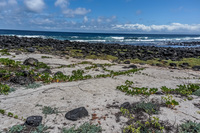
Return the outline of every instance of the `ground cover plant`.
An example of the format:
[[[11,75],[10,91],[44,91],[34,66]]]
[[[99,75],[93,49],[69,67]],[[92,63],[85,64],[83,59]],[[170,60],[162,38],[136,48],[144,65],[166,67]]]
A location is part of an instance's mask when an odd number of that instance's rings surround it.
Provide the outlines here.
[[[10,87],[8,85],[4,84],[1,84],[0,82],[0,96],[2,94],[7,95],[10,91]]]
[[[77,128],[75,126],[71,128],[68,129],[64,128],[62,129],[61,133],[101,133],[102,132],[102,128],[100,126],[87,123],[85,123],[83,124]]]
[[[131,86],[133,85],[133,82],[131,81],[126,80],[125,85],[117,86],[116,90],[117,89],[123,92],[124,92],[128,95],[148,95],[148,96],[152,94],[154,94],[159,90],[156,88],[150,88],[150,89],[145,87],[139,88],[140,87],[135,87]]]

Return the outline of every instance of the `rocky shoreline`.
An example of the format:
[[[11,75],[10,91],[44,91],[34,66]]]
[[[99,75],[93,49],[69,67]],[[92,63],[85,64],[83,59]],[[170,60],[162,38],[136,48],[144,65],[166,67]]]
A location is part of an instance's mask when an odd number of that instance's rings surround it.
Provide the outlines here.
[[[184,58],[196,58],[200,56],[200,47],[182,47],[176,48],[170,47],[166,47],[144,46],[125,45],[115,44],[109,44],[97,43],[75,42],[71,42],[67,40],[63,41],[51,39],[35,38],[31,38],[12,36],[0,36],[0,48],[3,49],[24,49],[30,52],[40,51],[42,53],[47,53],[51,52],[52,53],[56,51],[63,51],[58,54],[67,54],[64,52],[68,49],[73,50],[77,50],[79,56],[76,57],[79,58],[83,58],[87,56],[92,54],[93,55],[99,56],[104,55],[110,55],[116,57],[120,60],[132,59],[136,59],[145,60],[143,61],[154,59],[156,58],[162,60],[166,60],[179,61]],[[200,42],[183,42],[181,43],[169,43],[169,45],[198,45]],[[41,49],[44,47],[48,47],[48,51],[47,49]]]

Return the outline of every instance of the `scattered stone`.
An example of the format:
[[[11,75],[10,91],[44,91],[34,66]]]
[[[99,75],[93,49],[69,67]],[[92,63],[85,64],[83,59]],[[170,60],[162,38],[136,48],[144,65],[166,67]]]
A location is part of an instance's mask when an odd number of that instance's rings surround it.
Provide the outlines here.
[[[133,65],[129,65],[128,67],[134,69],[138,68],[136,67],[138,66],[131,64]]]
[[[130,61],[125,61],[124,64],[130,64]]]
[[[41,117],[43,116],[31,116],[27,118],[25,124],[26,125],[33,126],[31,127],[36,127],[40,125],[41,123],[43,118]]]
[[[54,76],[59,75],[64,75],[63,72],[59,71],[57,71],[54,75]]]
[[[50,69],[47,69],[41,68],[37,71],[40,73],[46,73],[51,74],[52,73]]]
[[[170,63],[169,65],[172,67],[176,67],[178,65],[175,63]]]
[[[34,79],[31,77],[17,76],[13,77],[10,79],[10,82],[14,82],[13,83],[22,85],[29,84],[34,82]]]
[[[195,71],[200,71],[200,66],[194,66],[191,68]]]
[[[35,48],[29,47],[31,48],[27,48],[27,51],[32,53],[35,52]]]
[[[25,65],[36,66],[37,66],[38,62],[38,60],[33,58],[29,58],[25,60],[23,64]]]
[[[81,118],[84,117],[88,116],[88,111],[84,108],[86,107],[81,107],[70,111],[66,113],[65,118],[69,120],[76,121]]]
[[[120,107],[121,108],[129,109],[131,106],[129,102],[127,102],[123,103]]]

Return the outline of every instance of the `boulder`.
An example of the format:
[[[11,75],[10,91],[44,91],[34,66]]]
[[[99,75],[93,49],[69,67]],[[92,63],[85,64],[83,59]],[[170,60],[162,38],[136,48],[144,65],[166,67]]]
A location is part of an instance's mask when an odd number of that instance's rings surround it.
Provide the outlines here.
[[[38,62],[38,60],[33,58],[30,58],[26,59],[23,63],[24,65],[37,66]]]
[[[76,121],[81,118],[88,116],[88,111],[84,108],[86,107],[79,107],[81,108],[77,108],[68,112],[65,114],[65,118],[69,120]]]
[[[46,73],[51,74],[52,73],[50,69],[47,69],[41,68],[37,70],[39,71],[37,72],[42,73]]]
[[[31,116],[27,118],[25,124],[26,125],[28,125],[32,127],[36,127],[40,125],[42,121],[43,117],[42,119],[42,116]]]

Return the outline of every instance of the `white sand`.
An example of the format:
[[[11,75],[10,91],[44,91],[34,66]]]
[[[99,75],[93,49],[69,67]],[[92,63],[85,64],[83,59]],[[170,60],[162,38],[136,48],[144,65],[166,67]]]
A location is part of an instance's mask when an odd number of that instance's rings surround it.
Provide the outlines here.
[[[97,124],[99,120],[105,133],[120,133],[127,119],[121,117],[121,122],[116,123],[115,113],[119,112],[119,110],[114,108],[105,108],[109,104],[113,104],[120,105],[125,102],[129,102],[131,103],[143,100],[157,99],[161,99],[161,96],[157,95],[152,95],[146,99],[141,96],[128,96],[116,89],[116,87],[123,84],[127,80],[133,81],[135,86],[142,87],[154,87],[159,88],[163,86],[174,88],[178,85],[190,83],[199,83],[200,72],[189,70],[181,70],[164,68],[154,67],[146,65],[142,66],[136,65],[139,67],[144,67],[146,68],[139,73],[134,74],[131,76],[118,76],[114,78],[110,78],[92,79],[74,82],[58,83],[47,84],[35,89],[26,89],[22,87],[17,88],[17,90],[7,95],[0,95],[0,108],[6,110],[6,112],[12,112],[20,117],[26,118],[33,115],[39,115],[43,116],[43,124],[54,127],[50,132],[55,133],[60,132],[60,128],[64,127],[68,128],[74,125],[80,126],[79,125],[85,122],[90,122]],[[170,123],[180,124],[186,120],[190,120],[200,122],[200,114],[196,113],[200,110],[192,104],[200,102],[200,97],[196,97],[191,101],[186,100],[186,101],[178,96],[173,97],[178,101],[180,105],[176,107],[176,110],[170,109],[162,106],[159,116],[160,120],[169,120]],[[61,65],[67,65],[81,62],[84,60],[72,59],[66,59],[55,56],[47,55],[53,57],[49,59],[41,59],[42,54],[31,54],[27,55],[23,54],[24,55],[16,55],[16,57],[11,59],[23,61],[29,57],[33,57],[37,59],[41,62],[48,63],[50,66],[55,67]],[[64,117],[66,113],[71,110],[83,106],[88,110],[89,116],[74,122],[68,120]],[[24,121],[8,117],[8,116],[0,114],[0,131],[11,126],[24,123]],[[46,118],[42,113],[42,107],[36,106],[37,105],[55,107],[62,112],[57,115],[48,115]],[[59,68],[52,69],[53,72],[62,71],[66,74],[69,74],[72,70],[83,69],[89,65],[79,65],[74,68]],[[84,71],[92,75],[107,73],[99,68],[99,71],[92,70]],[[121,68],[127,65],[118,64],[109,68],[111,70],[128,70]],[[99,117],[106,116],[106,119],[96,120],[91,120],[93,112]],[[109,61],[93,60],[87,60],[96,63],[110,63]],[[188,77],[191,79],[183,79],[183,77]],[[181,79],[175,78],[176,77],[181,77]]]

